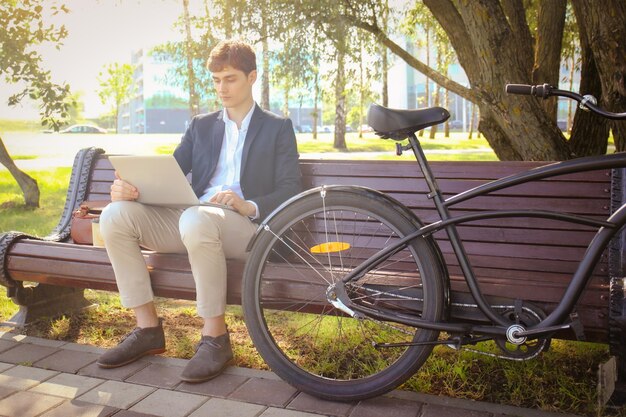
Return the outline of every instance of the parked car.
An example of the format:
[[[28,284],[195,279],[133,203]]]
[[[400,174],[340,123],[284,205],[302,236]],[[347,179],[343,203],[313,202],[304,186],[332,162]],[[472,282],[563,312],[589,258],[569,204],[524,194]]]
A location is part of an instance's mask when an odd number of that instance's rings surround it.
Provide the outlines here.
[[[309,125],[300,125],[302,126],[297,126],[295,127],[295,131],[298,133],[311,133],[312,131],[312,127]]]
[[[461,120],[452,120],[448,122],[449,124],[449,128],[453,130],[462,129],[463,129],[463,121]]]
[[[78,125],[73,125],[65,129],[60,131],[60,133],[77,133],[88,134],[92,133],[103,134],[108,132],[104,129],[94,125],[82,124],[76,124]]]

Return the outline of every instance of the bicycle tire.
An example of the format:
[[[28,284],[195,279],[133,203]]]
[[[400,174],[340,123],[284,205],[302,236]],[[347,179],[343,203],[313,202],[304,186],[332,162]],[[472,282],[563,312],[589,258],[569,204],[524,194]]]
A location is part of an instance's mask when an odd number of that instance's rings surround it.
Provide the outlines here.
[[[381,248],[415,230],[415,222],[388,200],[373,193],[368,195],[342,190],[325,190],[318,193],[306,195],[288,206],[272,218],[253,246],[244,270],[243,297],[244,317],[252,340],[261,356],[276,374],[301,391],[328,400],[351,401],[377,396],[396,388],[412,376],[424,363],[432,351],[432,345],[376,349],[371,343],[430,342],[438,338],[439,332],[413,328],[395,323],[385,323],[371,319],[353,319],[333,307],[326,298],[326,290],[331,280],[336,280],[357,265],[358,261],[374,253],[373,245],[377,241]],[[444,308],[444,284],[443,269],[430,241],[425,238],[416,238],[409,245],[360,278],[358,283],[350,286],[353,301],[378,304],[404,311],[421,312],[421,318],[433,321],[441,320]]]

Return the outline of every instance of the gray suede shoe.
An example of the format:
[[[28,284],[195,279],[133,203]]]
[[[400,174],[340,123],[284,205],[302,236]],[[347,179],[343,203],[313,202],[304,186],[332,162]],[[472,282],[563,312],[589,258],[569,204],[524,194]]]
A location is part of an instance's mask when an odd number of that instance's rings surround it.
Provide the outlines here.
[[[228,333],[217,337],[203,336],[197,346],[195,355],[189,362],[181,374],[181,380],[192,383],[204,382],[218,376],[233,358],[233,354]]]
[[[165,353],[165,338],[161,320],[159,320],[159,325],[155,327],[145,328],[135,328],[132,332],[125,336],[119,344],[114,348],[110,349],[102,355],[101,355],[96,364],[103,368],[116,368],[130,363],[146,355]]]

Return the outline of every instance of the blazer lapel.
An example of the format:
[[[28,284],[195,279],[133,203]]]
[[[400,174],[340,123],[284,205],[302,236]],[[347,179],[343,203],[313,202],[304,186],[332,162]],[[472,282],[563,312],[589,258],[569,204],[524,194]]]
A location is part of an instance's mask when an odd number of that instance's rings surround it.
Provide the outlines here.
[[[225,124],[223,120],[223,110],[218,117],[216,122],[212,130],[212,136],[210,141],[209,164],[209,176],[212,176],[214,171],[217,166],[221,149],[223,142],[225,130]]]
[[[259,106],[255,103],[255,109],[250,122],[246,136],[242,153],[242,158],[240,172],[240,177],[243,177],[244,171],[248,156],[249,151],[252,143],[256,138],[263,124],[265,116],[263,112]]]

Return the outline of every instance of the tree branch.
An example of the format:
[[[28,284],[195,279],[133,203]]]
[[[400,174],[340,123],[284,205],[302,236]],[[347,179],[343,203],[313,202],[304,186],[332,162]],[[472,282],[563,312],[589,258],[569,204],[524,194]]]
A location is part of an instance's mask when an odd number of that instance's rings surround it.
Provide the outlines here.
[[[425,75],[439,85],[470,101],[474,103],[478,103],[478,96],[470,89],[448,78],[416,58],[399,45],[392,40],[376,25],[364,22],[353,16],[342,15],[341,17],[354,26],[371,33],[384,45],[392,52],[405,61],[409,65]]]
[[[521,61],[527,63],[529,76],[532,70],[534,60],[533,53],[533,39],[526,18],[523,2],[520,0],[503,0],[501,4],[512,31],[520,46],[519,51],[525,55]]]

